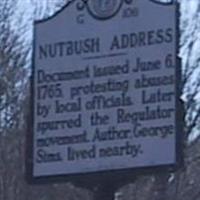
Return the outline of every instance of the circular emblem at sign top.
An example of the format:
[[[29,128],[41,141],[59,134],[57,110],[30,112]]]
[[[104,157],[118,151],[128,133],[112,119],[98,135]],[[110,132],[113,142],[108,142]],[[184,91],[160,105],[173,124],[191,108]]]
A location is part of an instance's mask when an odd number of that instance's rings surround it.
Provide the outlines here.
[[[117,14],[118,11],[120,10],[123,0],[89,0],[87,3],[90,14],[94,17],[98,19],[102,19],[102,20],[111,18],[112,17]]]

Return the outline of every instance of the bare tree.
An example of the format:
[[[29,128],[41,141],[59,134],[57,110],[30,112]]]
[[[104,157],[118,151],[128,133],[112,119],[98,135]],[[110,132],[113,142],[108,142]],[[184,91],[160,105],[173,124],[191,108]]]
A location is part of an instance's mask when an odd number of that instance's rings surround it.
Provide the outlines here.
[[[181,36],[182,34],[180,46],[181,51],[180,54],[182,58],[183,72],[182,76],[183,78],[183,99],[185,104],[186,116],[186,127],[185,131],[189,139],[193,140],[199,137],[194,132],[200,128],[199,124],[200,116],[199,94],[200,90],[200,73],[199,66],[200,62],[199,49],[199,39],[198,35],[200,27],[199,24],[200,16],[199,18],[200,4],[198,1],[195,1],[191,3],[184,2],[184,5],[182,5],[182,10],[183,10],[182,14],[181,27],[180,25],[181,31]],[[186,7],[190,6],[193,11],[188,13]]]
[[[19,194],[22,187],[22,183],[18,180],[20,180],[20,174],[23,170],[23,161],[22,142],[23,118],[22,112],[23,108],[23,102],[25,97],[24,93],[26,85],[27,79],[27,71],[25,67],[25,64],[27,60],[28,53],[29,53],[27,48],[24,48],[25,44],[23,42],[22,37],[25,30],[21,24],[18,24],[18,31],[13,31],[14,16],[17,4],[17,0],[2,0],[0,3],[0,161],[1,165],[0,170],[0,199],[4,200],[15,199],[19,199]]]
[[[27,185],[24,179],[25,169],[24,163],[25,143],[25,138],[27,125],[26,116],[30,115],[29,104],[29,100],[30,96],[29,89],[28,73],[30,73],[30,61],[32,45],[31,37],[25,40],[31,28],[31,24],[34,19],[41,19],[49,16],[62,7],[68,1],[62,0],[48,0],[44,1],[34,0],[30,0],[31,4],[29,6],[31,15],[24,17],[23,12],[16,18],[17,5],[21,0],[1,0],[0,3],[0,164],[0,200],[27,200],[40,199],[47,200],[68,199],[72,200],[81,199],[91,199],[89,192],[75,188],[70,184],[52,184],[32,187]],[[182,89],[183,93],[182,97],[184,104],[186,116],[184,129],[189,141],[185,147],[185,165],[175,173],[171,173],[167,172],[161,176],[157,175],[140,176],[134,183],[122,189],[124,196],[127,200],[152,200],[159,199],[162,195],[165,199],[178,200],[198,200],[200,193],[199,187],[200,173],[199,166],[200,162],[199,139],[197,132],[200,128],[200,105],[199,101],[200,97],[199,93],[200,87],[200,72],[199,68],[200,60],[199,43],[200,19],[200,5],[199,1],[193,1],[181,0],[181,20],[180,28],[181,32],[180,51],[180,55],[182,58]],[[188,9],[189,4],[192,4],[192,8]],[[192,14],[188,12],[192,10]],[[29,25],[27,25],[29,19]],[[18,23],[19,21],[24,23]]]
[[[63,7],[69,0],[54,0],[56,1],[48,0],[43,1],[33,0],[29,0],[31,1],[32,9],[33,7],[33,12],[34,20],[38,20],[46,18],[50,16]]]

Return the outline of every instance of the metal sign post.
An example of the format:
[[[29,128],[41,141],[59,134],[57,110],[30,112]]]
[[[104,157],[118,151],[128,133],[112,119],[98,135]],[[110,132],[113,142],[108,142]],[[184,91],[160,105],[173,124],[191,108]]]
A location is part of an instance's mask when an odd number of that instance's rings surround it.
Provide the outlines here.
[[[111,185],[106,184],[98,187],[94,190],[93,189],[94,197],[93,199],[96,200],[116,200],[115,197],[115,188],[111,187],[113,186]]]
[[[116,191],[120,188],[115,186],[119,185],[117,184],[116,184],[110,181],[107,182],[102,184],[101,184],[97,186],[92,190],[94,195],[93,198],[93,200],[122,200],[122,194],[119,192]]]

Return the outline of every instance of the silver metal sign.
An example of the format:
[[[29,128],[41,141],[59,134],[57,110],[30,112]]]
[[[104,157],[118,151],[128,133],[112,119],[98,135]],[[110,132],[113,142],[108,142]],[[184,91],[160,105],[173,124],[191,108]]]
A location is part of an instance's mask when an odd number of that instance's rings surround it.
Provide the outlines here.
[[[32,174],[34,178],[64,175],[71,175],[124,170],[152,167],[176,165],[177,160],[177,113],[178,106],[177,77],[178,73],[177,56],[177,36],[176,7],[175,3],[162,4],[152,0],[107,0],[103,1],[95,0],[87,1],[73,0],[63,10],[48,20],[36,22],[35,26],[33,81],[33,118],[32,151]]]

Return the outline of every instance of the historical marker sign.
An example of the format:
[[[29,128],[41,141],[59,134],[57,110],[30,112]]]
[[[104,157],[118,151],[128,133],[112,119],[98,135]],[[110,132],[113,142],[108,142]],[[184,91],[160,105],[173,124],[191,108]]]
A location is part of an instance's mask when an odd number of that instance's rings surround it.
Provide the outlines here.
[[[177,110],[177,84],[176,77],[177,73],[176,56],[177,52],[176,23],[176,7],[175,3],[159,4],[152,0],[111,0],[107,1],[91,0],[86,1],[74,0],[60,12],[50,19],[35,23],[34,69],[33,74],[33,146],[32,173],[34,178],[61,175],[69,175],[132,169],[165,165],[174,165],[177,160],[176,150]]]

